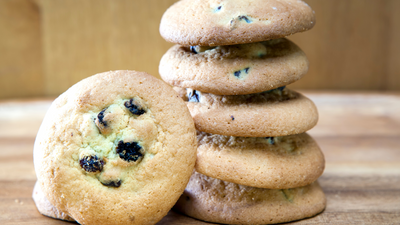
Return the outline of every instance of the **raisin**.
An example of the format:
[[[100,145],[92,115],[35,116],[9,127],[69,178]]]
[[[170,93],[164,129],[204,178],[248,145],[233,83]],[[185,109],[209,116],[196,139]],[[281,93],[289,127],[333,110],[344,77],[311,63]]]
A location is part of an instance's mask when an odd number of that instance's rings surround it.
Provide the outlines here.
[[[248,74],[250,67],[248,67],[242,70],[235,71],[234,74],[235,77],[240,78],[242,73],[242,72]]]
[[[274,91],[278,91],[282,92],[286,87],[287,86],[281,86],[283,87],[278,87],[278,88],[266,91],[265,92],[265,93],[269,93]]]
[[[116,181],[111,181],[101,182],[103,185],[113,187],[120,187],[121,183],[121,180],[119,179]]]
[[[274,137],[266,137],[267,140],[269,144],[274,145],[272,144],[276,144],[275,143]]]
[[[188,93],[188,101],[191,102],[200,102],[200,97],[197,91],[196,90],[192,90],[192,91]]]
[[[136,162],[139,158],[143,156],[142,151],[141,153],[142,147],[136,142],[127,142],[119,141],[118,145],[116,148],[116,152],[118,153],[120,158],[124,160],[129,162],[132,161]]]
[[[196,54],[198,53],[196,50],[196,46],[190,46],[190,51]]]
[[[251,23],[252,22],[247,16],[243,16],[242,14],[242,16],[238,16],[239,20],[245,20],[246,23]]]
[[[284,90],[286,86],[282,86],[282,87],[277,88],[277,90],[282,91]]]
[[[146,111],[139,105],[138,104],[134,99],[130,99],[130,100],[125,102],[124,105],[132,114],[137,115],[141,115],[145,113]]]
[[[82,159],[80,161],[80,166],[87,172],[98,172],[102,171],[104,163],[104,161],[100,159],[95,155],[96,156],[86,156]]]
[[[98,122],[104,126],[106,127],[107,126],[107,122],[105,121],[104,120],[104,114],[107,108],[103,109],[97,116]]]
[[[287,200],[292,203],[293,201],[294,196],[293,189],[282,189],[281,191],[286,200]]]
[[[205,46],[190,46],[190,51],[196,54],[205,52],[209,50],[211,50],[217,47]]]

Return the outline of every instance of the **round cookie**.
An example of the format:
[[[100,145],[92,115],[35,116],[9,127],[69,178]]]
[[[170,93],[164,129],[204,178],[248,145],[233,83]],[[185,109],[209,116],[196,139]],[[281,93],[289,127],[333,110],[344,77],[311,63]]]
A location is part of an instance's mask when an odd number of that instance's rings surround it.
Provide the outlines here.
[[[184,102],[167,84],[143,72],[127,71],[114,71],[95,75],[79,82],[57,98],[52,104],[45,117],[37,135],[34,147],[34,163],[39,185],[49,202],[59,211],[64,213],[81,224],[154,224],[167,214],[182,193],[190,177],[195,162],[196,152],[196,133],[192,119]]]
[[[304,187],[289,189],[263,189],[239,185],[208,177],[195,172],[192,176],[184,193],[173,208],[189,216],[202,220],[216,223],[229,224],[273,224],[297,220],[313,216],[323,211],[326,205],[325,195],[317,182]]]
[[[180,96],[185,100],[195,123],[196,129],[204,132],[229,136],[254,137],[275,137],[303,133],[315,126],[318,120],[318,114],[317,109],[313,102],[301,94],[283,87],[269,91],[255,94],[243,95],[215,95],[194,90],[174,87]]]
[[[214,48],[196,47],[187,47],[176,45],[171,48],[161,59],[159,67],[159,72],[163,80],[171,85],[185,88],[189,88],[218,95],[240,95],[257,93],[273,89],[289,84],[298,80],[308,72],[308,61],[304,53],[292,42],[284,38],[262,42],[239,45],[219,46]]]
[[[196,45],[205,46],[232,45],[264,41],[283,37],[311,29],[315,23],[314,11],[304,2],[300,0],[212,0],[181,0],[170,7],[164,14],[161,20],[160,27],[160,34],[167,41],[180,44],[186,46],[192,46]]]
[[[285,189],[305,186],[315,181],[323,172],[325,165],[324,156],[317,144],[307,133],[280,137],[241,137],[225,136],[200,132],[198,134],[198,141],[197,158],[195,168],[199,173],[218,179],[243,185],[261,188],[278,189]]]
[[[33,190],[32,197],[39,212],[44,215],[50,217],[62,220],[71,221],[75,221],[74,219],[70,217],[65,213],[60,211],[51,204],[47,199],[45,195],[39,186],[38,182],[36,182]]]

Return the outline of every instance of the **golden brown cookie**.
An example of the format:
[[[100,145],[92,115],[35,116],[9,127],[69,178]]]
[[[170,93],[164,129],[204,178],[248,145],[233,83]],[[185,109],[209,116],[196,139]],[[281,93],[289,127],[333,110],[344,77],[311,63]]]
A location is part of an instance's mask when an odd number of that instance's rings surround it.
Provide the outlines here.
[[[60,211],[51,204],[47,199],[45,195],[41,189],[38,184],[38,182],[36,182],[33,190],[32,197],[39,212],[44,215],[50,217],[63,220],[70,221],[75,221],[74,219],[70,217],[65,213]]]
[[[181,0],[170,7],[163,15],[160,26],[160,32],[162,37],[168,41],[186,46],[193,46],[197,45],[204,46],[230,45],[257,42],[280,38],[310,29],[314,26],[315,22],[314,12],[306,3],[300,0],[197,0]]]
[[[214,48],[196,47],[187,47],[176,45],[171,48],[161,59],[159,67],[159,72],[163,80],[171,85],[185,88],[189,88],[218,95],[241,95],[261,92],[281,87],[296,81],[308,72],[308,61],[304,53],[292,42],[284,38],[261,42],[239,45],[219,46]]]
[[[194,218],[215,223],[230,224],[273,224],[297,220],[313,216],[323,211],[326,205],[325,195],[317,182],[311,184],[304,187],[289,189],[263,189],[239,185],[208,177],[198,173],[193,174],[184,193],[178,201],[174,208],[176,210]]]
[[[196,152],[196,141],[194,124],[185,104],[167,84],[143,72],[127,71],[113,71],[95,75],[77,83],[55,100],[46,114],[37,136],[34,147],[34,163],[39,185],[48,201],[59,211],[64,213],[81,224],[154,224],[167,214],[185,188],[194,167]]]
[[[315,126],[318,120],[318,114],[317,109],[312,101],[301,94],[283,87],[269,91],[255,94],[243,95],[223,95],[223,96],[204,93],[195,90],[173,87],[186,102],[195,123],[196,129],[204,132],[229,136],[254,137],[272,137],[303,133]]]
[[[214,178],[243,185],[262,188],[279,189],[295,188],[308,185],[316,180],[323,173],[325,165],[324,156],[317,144],[307,133],[280,137],[239,137],[227,136],[198,132],[198,147],[197,158],[195,167],[198,172]]]

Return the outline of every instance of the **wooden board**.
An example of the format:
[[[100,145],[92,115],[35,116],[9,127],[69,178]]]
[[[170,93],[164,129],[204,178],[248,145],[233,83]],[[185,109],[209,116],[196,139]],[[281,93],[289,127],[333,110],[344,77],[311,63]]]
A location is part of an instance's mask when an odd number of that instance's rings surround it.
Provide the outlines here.
[[[317,141],[321,147],[326,157],[326,169],[319,181],[326,194],[328,202],[327,207],[321,214],[311,218],[290,223],[297,224],[400,224],[400,93],[315,93],[306,93],[316,104],[320,113],[320,120],[317,126],[309,132]],[[0,224],[67,224],[72,224],[43,216],[37,211],[31,197],[32,189],[36,179],[32,159],[32,152],[34,139],[43,117],[50,104],[51,100],[36,100],[34,101],[6,101],[0,102]],[[197,225],[210,224],[181,215],[171,211],[158,225],[186,224]]]
[[[400,62],[396,52],[400,52],[400,16],[397,12],[400,8],[400,1],[396,0],[311,0],[304,0],[314,9],[317,21],[315,27],[307,32],[296,34],[289,38],[304,50],[310,61],[310,70],[305,77],[291,86],[295,88],[330,89],[353,90],[400,90]]]
[[[44,96],[44,82],[42,44],[40,25],[41,24],[39,10],[38,6],[31,0],[1,0],[0,3],[0,98],[10,98],[32,96]]]

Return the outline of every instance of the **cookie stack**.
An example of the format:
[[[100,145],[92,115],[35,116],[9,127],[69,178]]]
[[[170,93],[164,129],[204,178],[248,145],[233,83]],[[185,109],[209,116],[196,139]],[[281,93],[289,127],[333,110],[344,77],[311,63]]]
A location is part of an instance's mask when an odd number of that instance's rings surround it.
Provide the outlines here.
[[[318,118],[317,109],[311,100],[300,94],[284,87],[299,79],[308,72],[308,60],[300,48],[283,37],[299,32],[311,29],[315,22],[314,13],[307,4],[299,0],[182,0],[170,7],[163,16],[160,27],[160,33],[168,41],[176,43],[161,59],[159,71],[163,80],[172,85],[182,98],[187,101],[187,105],[196,125],[198,142],[198,149],[195,170],[185,191],[176,205],[176,209],[190,216],[210,222],[235,224],[265,224],[285,222],[310,217],[322,211],[326,204],[325,196],[316,180],[323,172],[325,163],[323,154],[314,140],[305,132],[316,125]]]

